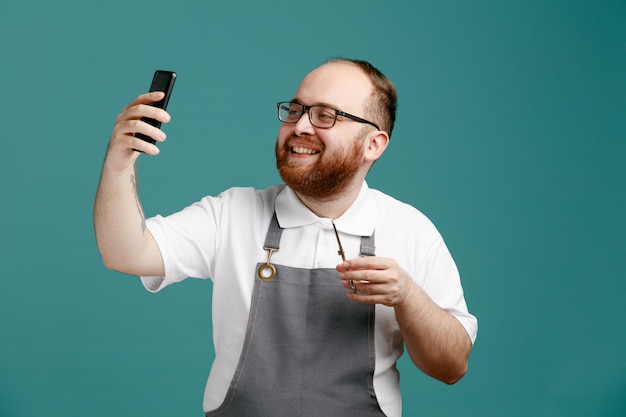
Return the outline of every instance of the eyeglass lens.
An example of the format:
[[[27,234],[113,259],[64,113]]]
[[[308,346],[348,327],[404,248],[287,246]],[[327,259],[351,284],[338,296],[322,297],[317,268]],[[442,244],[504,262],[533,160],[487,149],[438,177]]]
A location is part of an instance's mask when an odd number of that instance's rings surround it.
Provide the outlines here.
[[[308,107],[310,121],[315,126],[323,128],[327,127],[331,127],[334,125],[336,118],[336,111],[333,109],[328,107],[316,105],[314,106]],[[279,114],[279,119],[284,122],[289,123],[296,123],[302,116],[306,107],[298,103],[292,103],[284,102],[278,104]]]

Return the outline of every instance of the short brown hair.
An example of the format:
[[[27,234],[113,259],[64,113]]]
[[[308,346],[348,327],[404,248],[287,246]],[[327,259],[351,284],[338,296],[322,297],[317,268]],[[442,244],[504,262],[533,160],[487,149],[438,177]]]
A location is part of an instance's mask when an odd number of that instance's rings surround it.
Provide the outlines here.
[[[379,70],[370,63],[363,60],[358,60],[341,57],[334,57],[325,62],[328,63],[345,63],[353,65],[362,70],[369,78],[373,86],[373,91],[371,100],[366,106],[366,112],[368,112],[368,117],[373,117],[379,124],[382,130],[387,132],[390,138],[395,124],[397,105],[397,92],[394,86],[388,78]]]

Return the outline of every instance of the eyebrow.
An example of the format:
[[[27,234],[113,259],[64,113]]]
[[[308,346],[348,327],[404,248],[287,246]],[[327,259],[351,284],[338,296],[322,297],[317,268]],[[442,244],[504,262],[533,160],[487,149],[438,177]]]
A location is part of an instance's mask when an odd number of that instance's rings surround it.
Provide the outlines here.
[[[331,108],[338,111],[342,111],[337,108],[337,106],[331,104],[326,102],[317,102],[317,103],[310,105],[313,106],[323,106]],[[302,101],[297,98],[293,98],[292,97],[291,102],[296,103],[302,105],[309,106]]]

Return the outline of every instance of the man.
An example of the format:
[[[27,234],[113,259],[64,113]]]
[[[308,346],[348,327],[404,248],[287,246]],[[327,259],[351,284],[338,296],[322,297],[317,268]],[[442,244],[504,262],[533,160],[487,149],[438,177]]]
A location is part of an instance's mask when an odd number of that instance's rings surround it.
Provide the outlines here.
[[[171,117],[164,111],[147,105],[162,98],[161,92],[141,95],[120,113],[112,133],[95,202],[94,219],[98,245],[106,267],[141,277],[146,288],[152,292],[189,277],[213,279],[213,329],[216,356],[205,388],[204,409],[207,416],[401,416],[401,401],[396,363],[405,346],[414,364],[428,375],[452,385],[465,374],[478,323],[467,310],[457,269],[439,233],[420,211],[366,186],[366,173],[387,148],[395,120],[396,90],[386,77],[367,62],[336,58],[307,74],[291,101],[277,104],[281,124],[275,150],[278,170],[285,184],[264,190],[233,188],[216,197],[207,197],[171,216],[144,220],[136,189],[134,163],[139,154],[133,148],[155,156],[159,148],[134,137],[139,132],[163,142],[165,133],[139,120],[147,116],[167,123]]]

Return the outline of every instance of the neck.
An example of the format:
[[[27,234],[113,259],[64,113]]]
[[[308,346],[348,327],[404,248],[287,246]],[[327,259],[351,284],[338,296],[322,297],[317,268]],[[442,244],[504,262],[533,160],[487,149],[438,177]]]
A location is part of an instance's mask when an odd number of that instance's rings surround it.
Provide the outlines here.
[[[326,218],[335,219],[341,216],[352,204],[358,196],[362,185],[362,181],[358,181],[350,184],[347,188],[333,196],[323,199],[318,199],[313,196],[307,196],[295,191],[297,196],[304,205],[316,215],[321,218]]]

